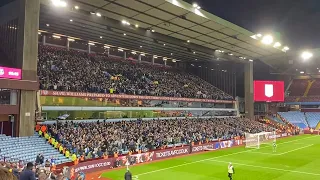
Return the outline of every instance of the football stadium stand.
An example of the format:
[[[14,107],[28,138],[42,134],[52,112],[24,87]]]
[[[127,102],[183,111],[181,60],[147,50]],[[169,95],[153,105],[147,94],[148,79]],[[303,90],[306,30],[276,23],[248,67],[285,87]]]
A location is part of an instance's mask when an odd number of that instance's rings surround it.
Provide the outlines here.
[[[28,162],[34,162],[36,159],[37,155],[41,153],[43,154],[45,158],[50,159],[54,158],[56,163],[59,164],[64,163],[69,161],[66,157],[61,154],[58,153],[52,146],[47,143],[46,142],[43,138],[39,137],[39,134],[35,134],[34,136],[28,137],[12,137],[1,134],[0,135],[0,159],[5,159],[5,161],[12,162],[16,162],[23,161],[21,162],[25,164]]]
[[[320,120],[320,112],[307,112],[305,113],[306,117],[306,118],[308,122],[308,123],[311,128],[315,128],[319,122]]]
[[[278,112],[279,115],[286,120],[291,123],[301,128],[305,128],[308,127],[308,122],[307,124],[306,118],[304,114],[305,113],[303,113],[299,111],[290,111],[288,112]]]
[[[292,82],[292,83],[289,88],[289,95],[290,96],[286,97],[286,102],[319,102],[320,100],[320,79],[294,79]]]
[[[153,96],[182,97],[197,98],[227,100],[231,100],[234,98],[227,94],[200,78],[172,68],[168,68],[164,69],[160,67],[147,64],[139,64],[134,61],[125,61],[119,57],[108,57],[104,55],[95,55],[77,51],[58,48],[50,46],[44,46],[40,45],[39,48],[38,74],[40,78],[41,89],[48,90],[84,92],[93,92],[117,94],[152,95]]]

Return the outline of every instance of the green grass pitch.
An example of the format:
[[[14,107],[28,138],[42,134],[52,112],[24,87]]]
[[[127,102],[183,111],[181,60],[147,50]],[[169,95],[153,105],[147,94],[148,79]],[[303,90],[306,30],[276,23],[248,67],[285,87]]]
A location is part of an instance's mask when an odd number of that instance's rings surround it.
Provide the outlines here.
[[[234,180],[320,180],[320,136],[314,135],[301,135],[277,140],[277,152],[273,153],[271,145],[262,145],[259,149],[249,149],[242,146],[239,147],[221,150],[181,157],[130,167],[130,170],[134,176],[134,180],[228,180],[227,173],[227,167],[229,162],[233,163],[235,169]],[[113,171],[105,172],[100,176],[114,180],[123,180],[126,169],[119,169]]]

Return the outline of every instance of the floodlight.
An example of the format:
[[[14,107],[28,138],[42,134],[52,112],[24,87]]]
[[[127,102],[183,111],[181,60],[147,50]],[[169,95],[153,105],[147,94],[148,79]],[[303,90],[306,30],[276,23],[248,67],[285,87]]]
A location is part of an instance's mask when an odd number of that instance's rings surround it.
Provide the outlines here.
[[[278,42],[276,42],[273,47],[275,47],[276,48],[281,46],[282,45]]]
[[[262,39],[261,41],[263,44],[270,45],[273,41],[273,37],[270,35],[265,35]]]
[[[96,13],[97,16],[100,17],[101,17],[101,14],[100,13]]]
[[[313,55],[313,54],[307,51],[304,51],[301,55],[301,56],[303,60],[307,60],[310,59]]]
[[[300,71],[300,74],[304,74],[304,71]]]
[[[75,9],[79,9],[79,6],[74,6]]]
[[[196,8],[198,7],[197,3],[193,3],[193,7]]]

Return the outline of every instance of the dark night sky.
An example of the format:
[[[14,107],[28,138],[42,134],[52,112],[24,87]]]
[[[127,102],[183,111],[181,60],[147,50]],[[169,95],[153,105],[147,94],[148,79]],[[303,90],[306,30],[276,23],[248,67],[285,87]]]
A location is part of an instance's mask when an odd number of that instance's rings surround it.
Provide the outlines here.
[[[251,31],[255,33],[261,32],[263,34],[269,33],[274,34],[280,34],[280,43],[287,45],[293,49],[298,50],[304,48],[316,48],[320,47],[320,0],[184,0],[190,3],[196,2],[205,10],[217,16]]]

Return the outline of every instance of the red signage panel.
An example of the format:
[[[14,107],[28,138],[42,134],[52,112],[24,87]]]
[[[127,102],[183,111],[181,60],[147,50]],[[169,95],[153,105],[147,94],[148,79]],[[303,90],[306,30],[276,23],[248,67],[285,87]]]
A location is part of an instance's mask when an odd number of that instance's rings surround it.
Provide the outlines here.
[[[284,81],[254,81],[254,101],[267,102],[283,102],[284,100]]]

